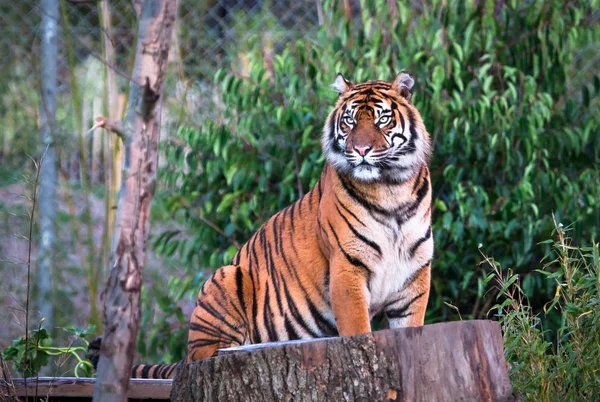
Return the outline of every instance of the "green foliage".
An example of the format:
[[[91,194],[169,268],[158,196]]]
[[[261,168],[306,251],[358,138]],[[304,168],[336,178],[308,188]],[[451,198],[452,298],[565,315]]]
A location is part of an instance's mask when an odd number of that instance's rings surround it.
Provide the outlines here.
[[[552,342],[547,341],[548,330],[544,330],[540,316],[534,314],[529,304],[518,276],[510,271],[504,276],[498,263],[484,255],[485,262],[491,266],[493,272],[486,279],[495,281],[498,288],[498,304],[492,307],[500,321],[505,340],[505,354],[510,367],[509,374],[514,390],[520,393],[528,400],[534,401],[565,400],[594,400],[600,393],[600,378],[597,373],[600,356],[600,251],[597,243],[590,247],[578,248],[572,245],[563,228],[559,225],[556,229],[556,241],[548,257],[552,260],[544,265],[544,269],[537,271],[548,281],[556,285],[556,292],[553,299],[544,306],[545,313],[553,312],[559,316],[559,327]]]
[[[270,59],[268,46],[258,38],[249,51],[247,70],[237,74],[220,71],[215,75],[213,92],[204,95],[218,98],[217,105],[200,127],[182,127],[164,149],[166,164],[159,176],[166,188],[158,197],[177,226],[177,230],[165,232],[154,238],[155,251],[179,259],[191,276],[208,266],[214,268],[229,263],[237,248],[269,217],[310,189],[319,177],[324,162],[320,147],[321,129],[337,95],[329,87],[338,71],[356,83],[373,78],[392,80],[399,71],[408,70],[416,77],[414,100],[432,136],[435,149],[431,162],[434,197],[434,235],[436,244],[428,322],[455,318],[455,309],[468,318],[485,316],[492,300],[484,292],[484,271],[476,268],[478,243],[523,277],[522,287],[536,310],[542,306],[535,302],[552,294],[554,286],[531,272],[550,246],[533,247],[552,229],[551,212],[564,221],[577,222],[574,240],[589,239],[600,223],[600,141],[597,135],[600,124],[600,69],[584,61],[598,56],[600,29],[591,17],[599,1],[502,2],[500,8],[488,7],[488,2],[458,1],[432,1],[420,10],[398,1],[395,16],[384,0],[361,1],[360,23],[345,21],[335,2],[325,4],[326,18],[315,39],[288,43]],[[196,294],[197,280],[188,282],[190,293]]]
[[[197,275],[184,278],[173,276],[163,283],[164,279],[157,276],[153,278],[156,285],[149,290],[146,286],[142,290],[142,304],[143,308],[137,342],[138,351],[145,361],[156,363],[177,361],[183,359],[187,353],[187,337],[189,317],[184,314],[177,302],[181,300],[187,292],[196,292],[199,286],[196,280],[196,286],[192,286],[193,278]]]
[[[88,342],[84,338],[95,330],[95,326],[88,326],[84,328],[76,328],[71,326],[62,329],[67,333],[83,342],[85,346],[74,346],[70,345],[65,347],[52,346],[52,340],[50,334],[42,327],[36,330],[32,330],[27,338],[25,336],[13,341],[12,345],[6,348],[2,353],[4,361],[12,361],[15,371],[28,377],[36,376],[43,367],[48,366],[53,356],[66,358],[73,357],[78,361],[74,368],[74,375],[77,377],[81,376],[88,377],[92,377],[92,365],[88,360],[80,357],[78,353],[86,355]]]

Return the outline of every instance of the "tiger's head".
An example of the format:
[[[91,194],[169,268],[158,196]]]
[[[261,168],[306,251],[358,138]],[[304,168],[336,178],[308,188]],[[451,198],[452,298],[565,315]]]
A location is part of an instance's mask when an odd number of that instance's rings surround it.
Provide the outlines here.
[[[426,130],[419,112],[411,103],[411,98],[414,81],[411,75],[402,71],[393,82],[373,81],[355,85],[344,78],[342,74],[338,74],[332,87],[341,94],[335,108],[330,114],[325,124],[322,143],[327,160],[338,172],[366,182],[402,182],[413,176],[427,159],[430,152],[430,137]]]

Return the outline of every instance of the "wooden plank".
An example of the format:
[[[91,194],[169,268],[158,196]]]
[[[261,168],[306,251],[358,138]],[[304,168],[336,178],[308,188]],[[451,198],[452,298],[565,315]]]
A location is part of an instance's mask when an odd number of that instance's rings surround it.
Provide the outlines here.
[[[12,395],[25,397],[27,388],[27,395],[32,396],[36,394],[36,386],[38,396],[67,397],[92,397],[95,380],[94,378],[56,377],[39,377],[36,385],[36,378],[28,378],[26,388],[24,378],[16,378],[12,380],[14,387]],[[128,398],[135,399],[163,399],[168,400],[172,385],[172,379],[130,379]],[[0,379],[0,396],[5,396],[7,383]]]

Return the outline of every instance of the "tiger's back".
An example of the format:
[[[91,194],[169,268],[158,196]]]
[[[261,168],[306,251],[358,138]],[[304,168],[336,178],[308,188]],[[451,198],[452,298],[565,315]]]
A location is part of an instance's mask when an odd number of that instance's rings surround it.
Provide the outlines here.
[[[212,357],[220,348],[254,343],[357,334],[371,331],[370,321],[375,314],[384,312],[392,328],[423,325],[425,310],[429,293],[430,267],[433,254],[433,241],[431,233],[431,190],[427,160],[429,153],[429,136],[417,111],[410,101],[413,81],[409,74],[401,73],[393,83],[373,81],[353,86],[339,74],[333,86],[340,94],[336,107],[329,115],[323,133],[323,149],[328,159],[319,181],[309,193],[268,220],[240,249],[229,266],[220,268],[202,287],[190,323],[187,362]],[[133,376],[170,377],[174,375],[176,365],[150,366],[142,365],[134,368]]]

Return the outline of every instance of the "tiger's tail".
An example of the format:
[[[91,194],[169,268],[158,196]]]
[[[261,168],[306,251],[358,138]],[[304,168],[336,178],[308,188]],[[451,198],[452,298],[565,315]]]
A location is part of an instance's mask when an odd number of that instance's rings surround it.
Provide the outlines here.
[[[144,364],[136,365],[132,368],[131,378],[169,379],[174,377],[178,368],[183,362],[183,361],[171,364],[158,364],[148,365]],[[87,356],[96,372],[98,364],[100,354],[100,350],[102,338],[100,336],[89,342]]]
[[[163,379],[169,379],[174,377],[179,367],[183,362],[183,361],[171,364],[160,364],[148,365],[144,364],[136,365],[132,368],[131,378],[140,378]]]

